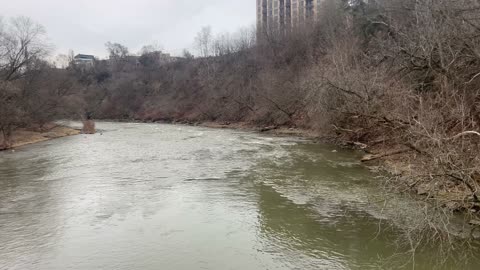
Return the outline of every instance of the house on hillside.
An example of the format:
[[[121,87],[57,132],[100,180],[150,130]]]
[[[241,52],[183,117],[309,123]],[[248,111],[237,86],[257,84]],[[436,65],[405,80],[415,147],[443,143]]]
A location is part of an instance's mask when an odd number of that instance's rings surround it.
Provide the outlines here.
[[[93,67],[95,63],[95,57],[92,55],[79,54],[74,57],[74,64],[79,66],[86,67]]]

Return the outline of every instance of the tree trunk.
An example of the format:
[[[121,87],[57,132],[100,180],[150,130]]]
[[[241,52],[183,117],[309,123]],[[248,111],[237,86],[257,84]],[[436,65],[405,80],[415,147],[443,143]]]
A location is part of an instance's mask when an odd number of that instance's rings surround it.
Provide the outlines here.
[[[11,134],[12,133],[8,130],[7,129],[9,128],[2,127],[0,130],[0,150],[4,150],[9,149],[12,145],[10,140]]]
[[[88,120],[84,120],[83,123],[82,133],[85,134],[95,134],[96,132],[95,126],[95,122],[93,120],[89,119]]]

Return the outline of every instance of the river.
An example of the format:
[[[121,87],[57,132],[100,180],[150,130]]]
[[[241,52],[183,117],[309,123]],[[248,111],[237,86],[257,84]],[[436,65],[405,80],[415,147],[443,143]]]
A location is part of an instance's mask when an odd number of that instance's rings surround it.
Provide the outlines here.
[[[241,131],[172,125],[98,122],[101,133],[63,138],[0,153],[0,269],[37,270],[152,269],[219,269],[414,269],[432,269],[438,259],[435,248],[424,250],[412,257],[404,247],[397,245],[400,233],[392,226],[383,225],[382,216],[369,205],[380,189],[381,181],[359,163],[359,153],[294,138],[276,137]],[[469,262],[462,266],[448,261],[435,269],[480,269],[480,262]]]

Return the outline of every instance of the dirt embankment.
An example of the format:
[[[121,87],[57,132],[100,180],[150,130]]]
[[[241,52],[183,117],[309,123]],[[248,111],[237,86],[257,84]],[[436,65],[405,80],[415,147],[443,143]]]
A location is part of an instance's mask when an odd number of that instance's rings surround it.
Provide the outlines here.
[[[14,131],[10,140],[10,144],[7,146],[3,144],[3,138],[0,137],[0,151],[36,143],[58,138],[80,134],[80,130],[64,126],[54,124],[50,124],[42,129],[35,129],[37,130],[29,129],[18,129]]]

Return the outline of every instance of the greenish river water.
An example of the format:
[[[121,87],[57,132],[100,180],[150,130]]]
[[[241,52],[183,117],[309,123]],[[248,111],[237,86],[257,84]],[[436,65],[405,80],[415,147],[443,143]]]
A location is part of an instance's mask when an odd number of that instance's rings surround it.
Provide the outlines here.
[[[439,265],[435,247],[423,250],[414,257],[404,253],[409,250],[397,245],[399,233],[394,226],[381,226],[382,216],[369,202],[378,194],[381,182],[358,162],[358,153],[293,138],[273,137],[248,132],[159,124],[97,123],[103,134],[69,137],[21,148],[13,152],[0,152],[0,269],[37,270],[143,269],[216,269],[415,269],[480,269],[478,260],[461,264],[451,261]]]

